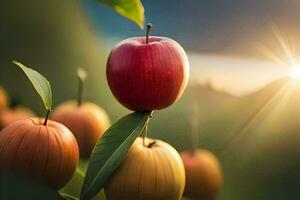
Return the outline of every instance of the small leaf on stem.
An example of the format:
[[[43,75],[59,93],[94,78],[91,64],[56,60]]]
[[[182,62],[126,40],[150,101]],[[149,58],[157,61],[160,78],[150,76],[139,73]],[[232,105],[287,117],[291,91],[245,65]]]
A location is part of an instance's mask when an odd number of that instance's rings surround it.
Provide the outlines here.
[[[50,84],[48,80],[42,75],[38,72],[28,67],[17,61],[13,61],[13,63],[20,67],[29,79],[37,92],[40,96],[42,99],[46,109],[49,110],[51,110],[52,106],[52,92]]]
[[[22,69],[22,70],[31,82],[33,86],[41,98],[47,111],[47,115],[45,119],[44,125],[46,125],[49,114],[52,108],[52,92],[50,84],[48,80],[42,75],[38,72],[28,67],[17,61],[13,61],[13,63]]]

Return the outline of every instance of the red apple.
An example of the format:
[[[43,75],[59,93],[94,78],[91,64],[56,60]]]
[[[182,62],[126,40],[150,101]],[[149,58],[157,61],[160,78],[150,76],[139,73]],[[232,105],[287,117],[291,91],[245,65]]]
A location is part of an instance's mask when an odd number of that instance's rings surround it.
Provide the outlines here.
[[[194,200],[215,200],[220,192],[222,183],[222,170],[220,165],[217,159],[213,154],[206,150],[197,150],[194,152],[182,152],[181,155],[185,168],[186,176],[186,184],[185,188],[184,195]]]
[[[147,37],[151,27],[149,24],[146,37],[137,37],[126,39],[115,46],[110,53],[107,63],[107,78],[110,89],[117,100],[124,106],[133,111],[147,111],[163,109],[169,106],[181,97],[187,84],[189,76],[189,64],[187,56],[183,48],[175,41],[169,38],[163,37]]]

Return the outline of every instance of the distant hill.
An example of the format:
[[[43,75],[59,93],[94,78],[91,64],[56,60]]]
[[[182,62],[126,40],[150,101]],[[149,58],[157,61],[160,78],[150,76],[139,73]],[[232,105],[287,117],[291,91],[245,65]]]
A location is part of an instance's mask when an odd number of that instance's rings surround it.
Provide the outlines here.
[[[205,130],[214,132],[216,134],[224,136],[229,141],[222,141],[224,144],[219,143],[218,145],[221,149],[226,148],[225,145],[229,145],[243,139],[243,137],[247,137],[247,134],[250,134],[252,130],[256,131],[258,124],[262,123],[262,121],[268,120],[269,114],[275,112],[280,106],[281,113],[292,112],[296,112],[297,109],[290,110],[291,104],[291,100],[295,98],[299,100],[300,88],[300,83],[298,86],[292,79],[286,78],[281,78],[283,79],[276,80],[268,84],[261,89],[255,92],[245,96],[238,98],[226,105],[226,106],[221,114],[213,121],[218,123],[219,127],[212,123],[208,122],[203,129]],[[285,98],[284,106],[279,104],[284,100]],[[286,96],[287,91],[291,91],[290,92],[289,96]]]
[[[276,80],[268,84],[261,89],[255,92],[248,95],[237,98],[233,101],[229,102],[223,109],[225,109],[216,116],[213,122],[209,121],[205,124],[203,128],[208,135],[212,135],[208,132],[212,132],[218,136],[216,140],[217,145],[213,144],[214,146],[218,146],[220,151],[224,148],[224,146],[234,142],[234,140],[237,140],[253,127],[252,123],[253,124],[257,118],[264,114],[264,112],[271,110],[270,106],[272,106],[277,99],[280,91],[287,87],[291,80],[287,78]],[[220,141],[220,136],[223,138]],[[225,142],[227,138],[228,142]],[[215,123],[217,123],[217,127]]]
[[[252,194],[254,191],[261,196],[255,196],[257,200],[263,197],[274,200],[287,199],[299,199],[300,195],[297,188],[292,185],[300,185],[300,156],[300,81],[284,78],[270,83],[260,90],[244,97],[238,98],[227,106],[223,113],[221,113],[212,121],[208,121],[202,128],[204,137],[202,141],[205,147],[211,149],[221,158],[224,168],[228,183],[227,187],[228,197],[237,196],[237,199],[249,200],[254,198]],[[240,194],[230,195],[230,186],[238,184],[241,189]],[[257,192],[258,187],[261,191]]]

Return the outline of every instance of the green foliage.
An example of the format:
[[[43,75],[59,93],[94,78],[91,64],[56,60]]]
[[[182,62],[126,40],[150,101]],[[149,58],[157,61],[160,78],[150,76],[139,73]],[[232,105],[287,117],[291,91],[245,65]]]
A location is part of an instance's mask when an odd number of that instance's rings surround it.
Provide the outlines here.
[[[144,8],[140,0],[97,0],[97,1],[102,3],[111,7],[118,13],[124,17],[125,17],[131,20],[137,24],[140,28],[143,28],[144,24]]]
[[[73,176],[72,178],[66,186],[59,191],[59,192],[64,198],[72,200],[78,200],[80,196],[80,191],[82,187],[84,179],[84,178],[88,164],[88,161],[83,159],[81,159],[78,164],[76,171]],[[102,190],[92,199],[96,200],[106,200],[103,190]]]
[[[140,113],[135,112],[126,116],[122,118],[114,124],[106,131],[102,137],[97,143],[95,148],[91,156],[86,175],[81,193],[81,199],[91,199],[99,191],[104,187],[104,185],[114,172],[117,168],[126,155],[129,149],[135,140],[141,133],[145,127],[149,120],[152,115],[152,112]]]
[[[51,110],[52,106],[52,92],[50,84],[48,80],[42,75],[38,72],[28,67],[27,67],[21,63],[16,61],[13,61],[14,64],[21,68],[27,77],[28,77],[35,89],[42,99],[45,107],[47,110]]]

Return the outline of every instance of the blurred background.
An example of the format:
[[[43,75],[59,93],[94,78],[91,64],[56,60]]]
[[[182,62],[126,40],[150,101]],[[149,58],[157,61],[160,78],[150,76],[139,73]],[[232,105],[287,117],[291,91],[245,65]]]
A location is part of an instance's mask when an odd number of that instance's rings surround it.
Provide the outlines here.
[[[185,0],[143,0],[146,21],[153,24],[153,35],[170,37],[179,42],[186,50],[191,64],[191,76],[189,85],[184,95],[176,104],[165,110],[156,112],[150,126],[150,136],[167,141],[179,150],[190,149],[192,144],[191,134],[193,117],[198,119],[199,148],[205,148],[215,153],[220,160],[224,169],[224,186],[220,199],[229,200],[300,199],[299,187],[300,183],[300,105],[300,70],[297,63],[300,58],[297,51],[300,47],[300,29],[299,16],[300,2],[296,0]],[[77,1],[65,0],[25,0],[21,1],[11,0],[2,2],[0,8],[0,85],[5,88],[12,99],[17,99],[23,105],[32,109],[39,115],[45,114],[42,104],[29,82],[11,61],[16,59],[44,74],[52,84],[55,106],[67,100],[76,98],[77,90],[76,67],[84,67],[88,73],[84,94],[85,100],[95,102],[105,109],[113,122],[130,111],[122,107],[113,97],[106,82],[105,69],[107,56],[111,48],[125,38],[145,35],[144,31],[140,29],[132,22],[121,17],[109,8],[99,4],[94,0]]]

